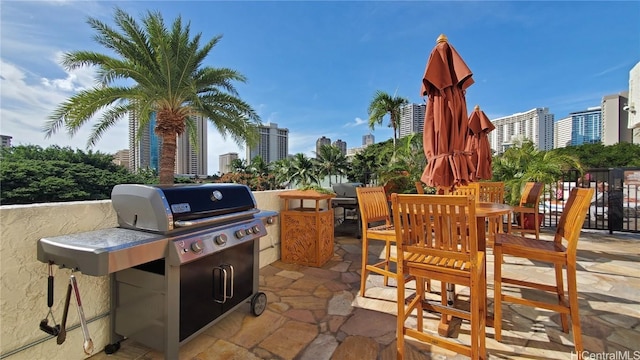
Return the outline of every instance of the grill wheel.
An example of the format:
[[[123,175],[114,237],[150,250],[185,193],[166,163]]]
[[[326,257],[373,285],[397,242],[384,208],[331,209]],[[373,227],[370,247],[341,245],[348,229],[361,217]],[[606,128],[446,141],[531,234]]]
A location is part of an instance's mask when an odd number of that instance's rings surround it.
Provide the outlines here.
[[[267,298],[266,294],[262,292],[257,292],[253,297],[251,301],[251,308],[252,312],[255,316],[259,316],[263,313],[266,308],[267,304]]]

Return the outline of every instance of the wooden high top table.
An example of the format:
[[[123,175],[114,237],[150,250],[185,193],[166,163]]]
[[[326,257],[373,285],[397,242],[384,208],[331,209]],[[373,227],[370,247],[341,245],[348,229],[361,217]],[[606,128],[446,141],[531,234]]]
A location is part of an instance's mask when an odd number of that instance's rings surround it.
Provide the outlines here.
[[[512,213],[514,209],[512,206],[504,204],[487,202],[477,202],[475,206],[477,222],[478,246],[478,251],[482,251],[485,252],[485,264],[483,274],[486,280],[486,228],[485,224],[487,219],[493,217],[508,215]],[[451,316],[442,316],[438,329],[439,336],[449,336],[450,334]],[[493,326],[493,316],[490,316],[487,311],[487,326]],[[485,290],[485,298],[486,296],[486,288]]]

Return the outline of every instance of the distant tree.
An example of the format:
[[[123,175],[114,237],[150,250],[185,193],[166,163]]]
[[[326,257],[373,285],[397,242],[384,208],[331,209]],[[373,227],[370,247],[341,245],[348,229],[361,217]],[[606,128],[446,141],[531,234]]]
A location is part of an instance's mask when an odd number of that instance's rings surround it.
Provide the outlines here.
[[[247,171],[257,176],[265,176],[269,175],[271,171],[270,166],[267,162],[264,161],[262,157],[258,155],[251,160],[251,164],[247,167]]]
[[[392,96],[385,92],[381,91],[377,91],[368,108],[369,120],[369,126],[371,130],[374,130],[376,124],[382,124],[383,118],[386,114],[389,114],[389,127],[393,128],[393,144],[395,147],[398,134],[398,129],[400,125],[400,108],[404,105],[408,104],[408,100],[398,96]]]
[[[426,166],[426,159],[424,155],[422,140],[422,134],[411,134],[400,139],[396,147],[386,146],[382,148],[382,159],[386,159],[378,169],[378,178],[383,185],[389,182],[394,184],[396,192],[403,193],[415,192],[415,182],[420,180],[422,174]]]
[[[98,111],[103,111],[87,142],[87,147],[93,146],[106,131],[131,112],[137,114],[141,129],[150,124],[151,114],[156,113],[155,133],[160,137],[162,143],[160,157],[160,184],[173,184],[177,136],[187,132],[192,143],[197,144],[195,118],[201,116],[209,119],[223,137],[229,134],[239,144],[254,144],[258,135],[256,125],[260,123],[260,118],[250,106],[238,97],[233,81],[245,82],[246,78],[233,69],[203,66],[204,60],[222,37],[218,35],[201,46],[201,33],[191,36],[189,22],[185,26],[179,16],[168,29],[160,13],[148,12],[141,24],[118,7],[114,15],[115,29],[95,18],[89,18],[88,23],[96,33],[94,39],[116,56],[90,51],[77,51],[64,54],[62,62],[67,71],[90,65],[97,68],[97,85],[93,88],[80,91],[56,108],[44,128],[47,138],[64,127],[72,135],[95,116]]]
[[[548,185],[555,184],[558,180],[562,178],[565,172],[570,169],[577,169],[581,174],[583,171],[583,167],[579,159],[575,156],[560,153],[552,151],[546,151],[538,150],[535,145],[531,140],[526,140],[522,142],[515,142],[513,146],[500,155],[495,157],[492,163],[493,181],[505,181],[505,201],[511,204],[517,204],[520,198],[521,191],[525,183],[531,181],[542,182]]]
[[[585,168],[606,168],[617,167],[640,166],[640,144],[634,144],[625,142],[621,142],[616,144],[606,146],[600,143],[590,143],[551,150],[558,153],[570,155],[578,157]]]
[[[230,168],[232,172],[239,173],[244,173],[248,172],[248,165],[247,165],[245,160],[243,159],[233,159],[230,163]]]
[[[320,170],[320,177],[329,176],[329,186],[332,185],[331,177],[333,174],[336,178],[336,183],[338,180],[337,176],[346,174],[348,167],[348,163],[346,157],[338,147],[333,145],[327,145],[325,144],[320,147],[315,161]]]
[[[302,187],[308,186],[312,184],[319,184],[319,178],[318,174],[319,172],[312,160],[302,153],[297,153],[291,159],[291,167],[287,176],[290,182]]]
[[[50,202],[93,200],[109,199],[114,185],[125,183],[148,183],[149,178],[142,175],[132,174],[126,169],[112,162],[112,155],[75,150],[53,146],[46,149],[32,145],[22,146],[3,148],[0,164],[0,201],[3,205],[8,204],[24,204]]]
[[[290,158],[284,158],[273,162],[272,168],[276,183],[284,188],[288,187],[291,181],[292,170],[292,163]]]
[[[353,182],[358,182],[366,184],[374,184],[377,180],[376,174],[380,167],[379,154],[382,148],[379,144],[373,144],[368,146],[353,156],[350,164],[350,168],[347,173],[348,179]]]

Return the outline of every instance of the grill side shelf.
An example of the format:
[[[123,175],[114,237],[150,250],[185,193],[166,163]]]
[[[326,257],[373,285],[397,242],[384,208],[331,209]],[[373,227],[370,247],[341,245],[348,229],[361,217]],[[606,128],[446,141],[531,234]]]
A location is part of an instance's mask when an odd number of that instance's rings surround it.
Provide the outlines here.
[[[37,259],[44,263],[52,262],[61,267],[76,270],[86,275],[101,276],[125,269],[165,257],[168,240],[167,236],[122,228],[110,228],[92,231],[59,236],[40,239],[37,244]]]

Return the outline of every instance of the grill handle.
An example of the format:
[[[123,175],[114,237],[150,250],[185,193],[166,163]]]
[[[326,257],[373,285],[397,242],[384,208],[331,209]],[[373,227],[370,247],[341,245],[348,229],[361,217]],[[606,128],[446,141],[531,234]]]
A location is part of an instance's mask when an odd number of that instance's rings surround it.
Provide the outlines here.
[[[213,295],[214,301],[222,304],[234,296],[233,292],[234,282],[234,267],[231,265],[225,264],[218,267],[213,268]],[[218,271],[221,275],[222,299],[216,298],[216,277],[215,275]],[[227,272],[226,268],[230,269]],[[228,276],[230,272],[230,277]],[[226,285],[229,284],[229,286]]]
[[[251,209],[251,210],[235,213],[229,214],[190,220],[178,220],[174,221],[174,227],[186,227],[208,225],[216,224],[227,221],[233,221],[238,219],[252,216],[261,211],[258,209]]]

